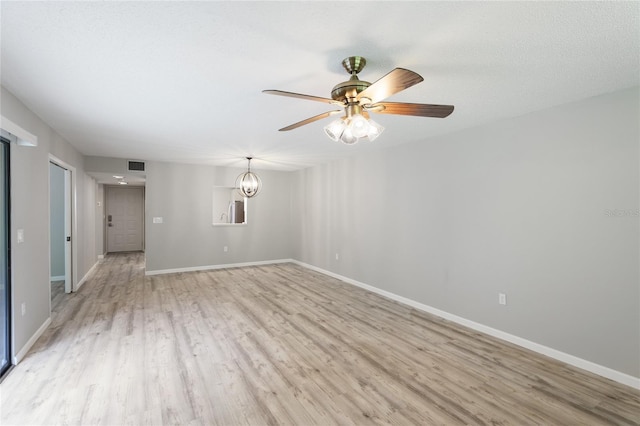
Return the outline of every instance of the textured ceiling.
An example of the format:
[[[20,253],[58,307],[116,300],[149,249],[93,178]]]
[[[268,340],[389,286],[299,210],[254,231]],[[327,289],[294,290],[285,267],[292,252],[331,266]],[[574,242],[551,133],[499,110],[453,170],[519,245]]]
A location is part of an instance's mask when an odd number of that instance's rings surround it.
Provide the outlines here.
[[[245,166],[244,156],[253,155],[255,169],[295,170],[358,152],[411,142],[639,84],[639,2],[147,2],[2,2],[1,7],[1,83],[84,154],[135,159]],[[348,146],[328,140],[321,129],[331,118],[288,132],[277,132],[279,128],[334,108],[326,104],[262,94],[262,89],[278,89],[326,97],[334,85],[348,78],[339,62],[351,54],[365,56],[368,62],[360,78],[373,82],[398,65],[423,75],[425,81],[392,97],[390,101],[453,104],[457,109],[446,119],[383,115],[374,116],[387,130],[377,141]]]

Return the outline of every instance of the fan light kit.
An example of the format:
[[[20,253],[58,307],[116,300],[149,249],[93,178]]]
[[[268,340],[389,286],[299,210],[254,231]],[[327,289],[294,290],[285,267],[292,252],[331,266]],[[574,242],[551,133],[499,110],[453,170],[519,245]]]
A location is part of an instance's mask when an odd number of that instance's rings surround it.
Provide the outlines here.
[[[236,188],[239,194],[247,198],[251,198],[257,195],[261,189],[262,185],[261,179],[255,173],[251,172],[250,163],[253,157],[245,157],[248,161],[248,170],[237,177],[236,182]]]
[[[308,118],[278,130],[288,131],[336,114],[345,113],[342,117],[325,126],[324,130],[328,137],[335,141],[340,141],[346,144],[354,144],[365,137],[371,142],[384,131],[384,127],[369,118],[369,112],[377,113],[442,118],[446,117],[453,112],[454,106],[442,105],[387,102],[380,102],[390,96],[423,81],[422,77],[415,72],[402,68],[396,68],[372,84],[366,81],[360,80],[357,75],[366,65],[365,57],[353,56],[343,60],[342,64],[346,71],[351,74],[351,78],[338,84],[332,89],[331,98],[326,98],[277,90],[263,90],[264,93],[322,102],[343,107],[343,110],[333,110]]]
[[[323,128],[328,137],[335,141],[340,141],[346,144],[353,144],[358,142],[362,138],[367,137],[369,141],[373,141],[384,131],[384,127],[371,119],[366,119],[360,112],[351,114],[336,120]],[[349,106],[346,110],[349,111]]]

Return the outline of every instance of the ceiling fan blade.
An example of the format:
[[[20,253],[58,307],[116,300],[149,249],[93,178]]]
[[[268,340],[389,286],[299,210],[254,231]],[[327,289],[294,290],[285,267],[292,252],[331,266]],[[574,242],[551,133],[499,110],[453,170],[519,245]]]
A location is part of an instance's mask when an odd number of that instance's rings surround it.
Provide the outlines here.
[[[376,103],[392,95],[408,88],[424,80],[420,75],[412,71],[402,68],[396,68],[372,84],[366,89],[361,92],[356,96],[358,100],[366,98],[371,101],[366,103]]]
[[[290,97],[303,99],[321,102],[339,105],[342,105],[343,103],[339,101],[333,99],[314,96],[278,90],[264,90],[261,92],[265,93],[275,95]]]
[[[341,110],[334,110],[317,115],[298,122],[283,128],[279,129],[279,131],[288,131],[319,120],[328,117],[332,115],[338,114],[344,112]]]
[[[454,111],[454,106],[450,105],[417,104],[413,103],[405,103],[381,102],[366,108],[370,111],[383,114],[391,114],[415,116],[428,117],[444,118],[450,115]]]

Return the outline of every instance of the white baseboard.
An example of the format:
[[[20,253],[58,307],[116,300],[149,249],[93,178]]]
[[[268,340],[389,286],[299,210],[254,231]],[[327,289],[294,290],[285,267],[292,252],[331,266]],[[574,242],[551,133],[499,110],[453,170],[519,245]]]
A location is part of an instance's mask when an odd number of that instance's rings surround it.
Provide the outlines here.
[[[99,256],[98,254],[98,260],[100,260],[104,259],[105,255],[104,257],[104,254],[100,254]]]
[[[278,259],[276,260],[260,261],[229,264],[211,265],[200,266],[170,269],[145,271],[146,276],[165,274],[174,273],[199,271],[242,267],[263,265],[295,262],[291,259]]]
[[[32,336],[18,353],[15,354],[13,358],[13,364],[16,365],[23,359],[31,348],[35,343],[40,336],[41,336],[51,323],[51,318],[50,316]]]
[[[425,312],[427,312],[475,330],[539,353],[573,366],[640,390],[640,378],[635,377],[563,352],[525,339],[487,326],[415,301],[349,278],[297,260],[291,260],[296,264],[332,277],[375,293]]]
[[[77,284],[73,290],[74,292],[79,290],[82,285],[88,280],[95,270],[99,263],[98,261],[97,261]]]
[[[65,280],[66,277],[63,275],[61,276],[54,276],[50,277],[50,281],[61,281]]]

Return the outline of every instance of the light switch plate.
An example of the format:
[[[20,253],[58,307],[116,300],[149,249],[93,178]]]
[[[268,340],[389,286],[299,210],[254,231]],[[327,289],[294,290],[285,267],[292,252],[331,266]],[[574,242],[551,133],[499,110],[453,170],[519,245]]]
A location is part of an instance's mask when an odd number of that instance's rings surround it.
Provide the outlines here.
[[[17,243],[24,243],[24,230],[22,229],[18,229],[17,232]]]
[[[506,305],[507,303],[506,294],[504,293],[499,293],[499,304],[502,305]]]
[[[153,223],[155,224],[159,224],[163,223],[163,218],[161,217],[153,217]]]

